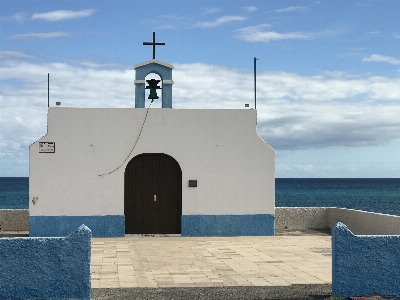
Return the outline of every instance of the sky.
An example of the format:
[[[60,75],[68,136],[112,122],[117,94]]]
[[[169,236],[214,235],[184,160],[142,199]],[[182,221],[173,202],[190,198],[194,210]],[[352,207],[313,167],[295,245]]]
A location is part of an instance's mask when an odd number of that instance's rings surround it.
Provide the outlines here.
[[[237,1],[233,0],[207,1],[129,1],[74,1],[0,0],[0,177],[29,176],[29,146],[47,133],[47,77],[50,73],[50,107],[61,101],[62,107],[134,107],[134,65],[152,59],[152,47],[142,45],[152,40],[152,32],[156,31],[156,41],[167,45],[156,47],[156,59],[173,65],[173,108],[242,109],[247,104],[254,108],[254,57],[258,57],[257,64],[257,132],[276,152],[275,170],[277,178],[392,178],[400,176],[400,32],[400,1],[284,1]],[[160,101],[155,101],[152,107],[161,107]]]

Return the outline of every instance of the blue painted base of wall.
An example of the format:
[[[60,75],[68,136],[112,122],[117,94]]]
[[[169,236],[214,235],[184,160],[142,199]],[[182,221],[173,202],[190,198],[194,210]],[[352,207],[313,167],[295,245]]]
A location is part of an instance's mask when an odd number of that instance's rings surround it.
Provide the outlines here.
[[[30,216],[30,226],[29,233],[30,237],[62,237],[67,235],[82,224],[84,224],[90,228],[93,237],[101,237],[124,236],[125,232],[125,216],[117,215],[110,215],[106,216]]]
[[[184,236],[274,236],[274,214],[256,214],[254,215],[182,215],[181,220],[181,235]]]

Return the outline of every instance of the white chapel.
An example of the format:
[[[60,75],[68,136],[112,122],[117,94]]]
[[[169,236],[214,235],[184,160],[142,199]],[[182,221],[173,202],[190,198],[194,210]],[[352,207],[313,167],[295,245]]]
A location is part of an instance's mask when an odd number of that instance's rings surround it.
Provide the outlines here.
[[[155,46],[164,43],[156,43],[153,32],[153,42],[148,44],[153,46],[153,59],[135,65],[135,108],[88,108],[48,107],[48,133],[30,146],[29,203],[30,225],[30,236],[66,236],[82,224],[90,228],[94,237],[123,236],[127,234],[180,234],[184,236],[258,236],[274,235],[275,198],[275,151],[258,136],[256,129],[257,115],[256,109],[173,109],[173,66],[155,59]],[[162,108],[145,107],[145,89],[150,89],[149,99],[156,101],[161,96]],[[149,73],[159,74],[160,80],[144,80]]]

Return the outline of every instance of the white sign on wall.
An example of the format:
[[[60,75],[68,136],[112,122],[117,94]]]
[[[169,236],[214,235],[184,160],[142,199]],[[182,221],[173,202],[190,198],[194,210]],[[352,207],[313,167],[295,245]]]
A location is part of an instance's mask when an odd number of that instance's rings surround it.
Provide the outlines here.
[[[39,142],[39,153],[55,153],[55,143],[53,142]]]

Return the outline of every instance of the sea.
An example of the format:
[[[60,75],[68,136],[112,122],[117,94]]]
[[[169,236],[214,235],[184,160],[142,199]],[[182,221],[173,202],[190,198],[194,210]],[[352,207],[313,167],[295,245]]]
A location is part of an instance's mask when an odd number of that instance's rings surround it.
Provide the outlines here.
[[[400,215],[400,178],[325,178],[277,178],[275,186],[275,203],[276,207],[336,207],[354,209],[396,215]],[[28,199],[29,187],[29,177],[0,177],[0,209],[27,209],[29,205]]]

